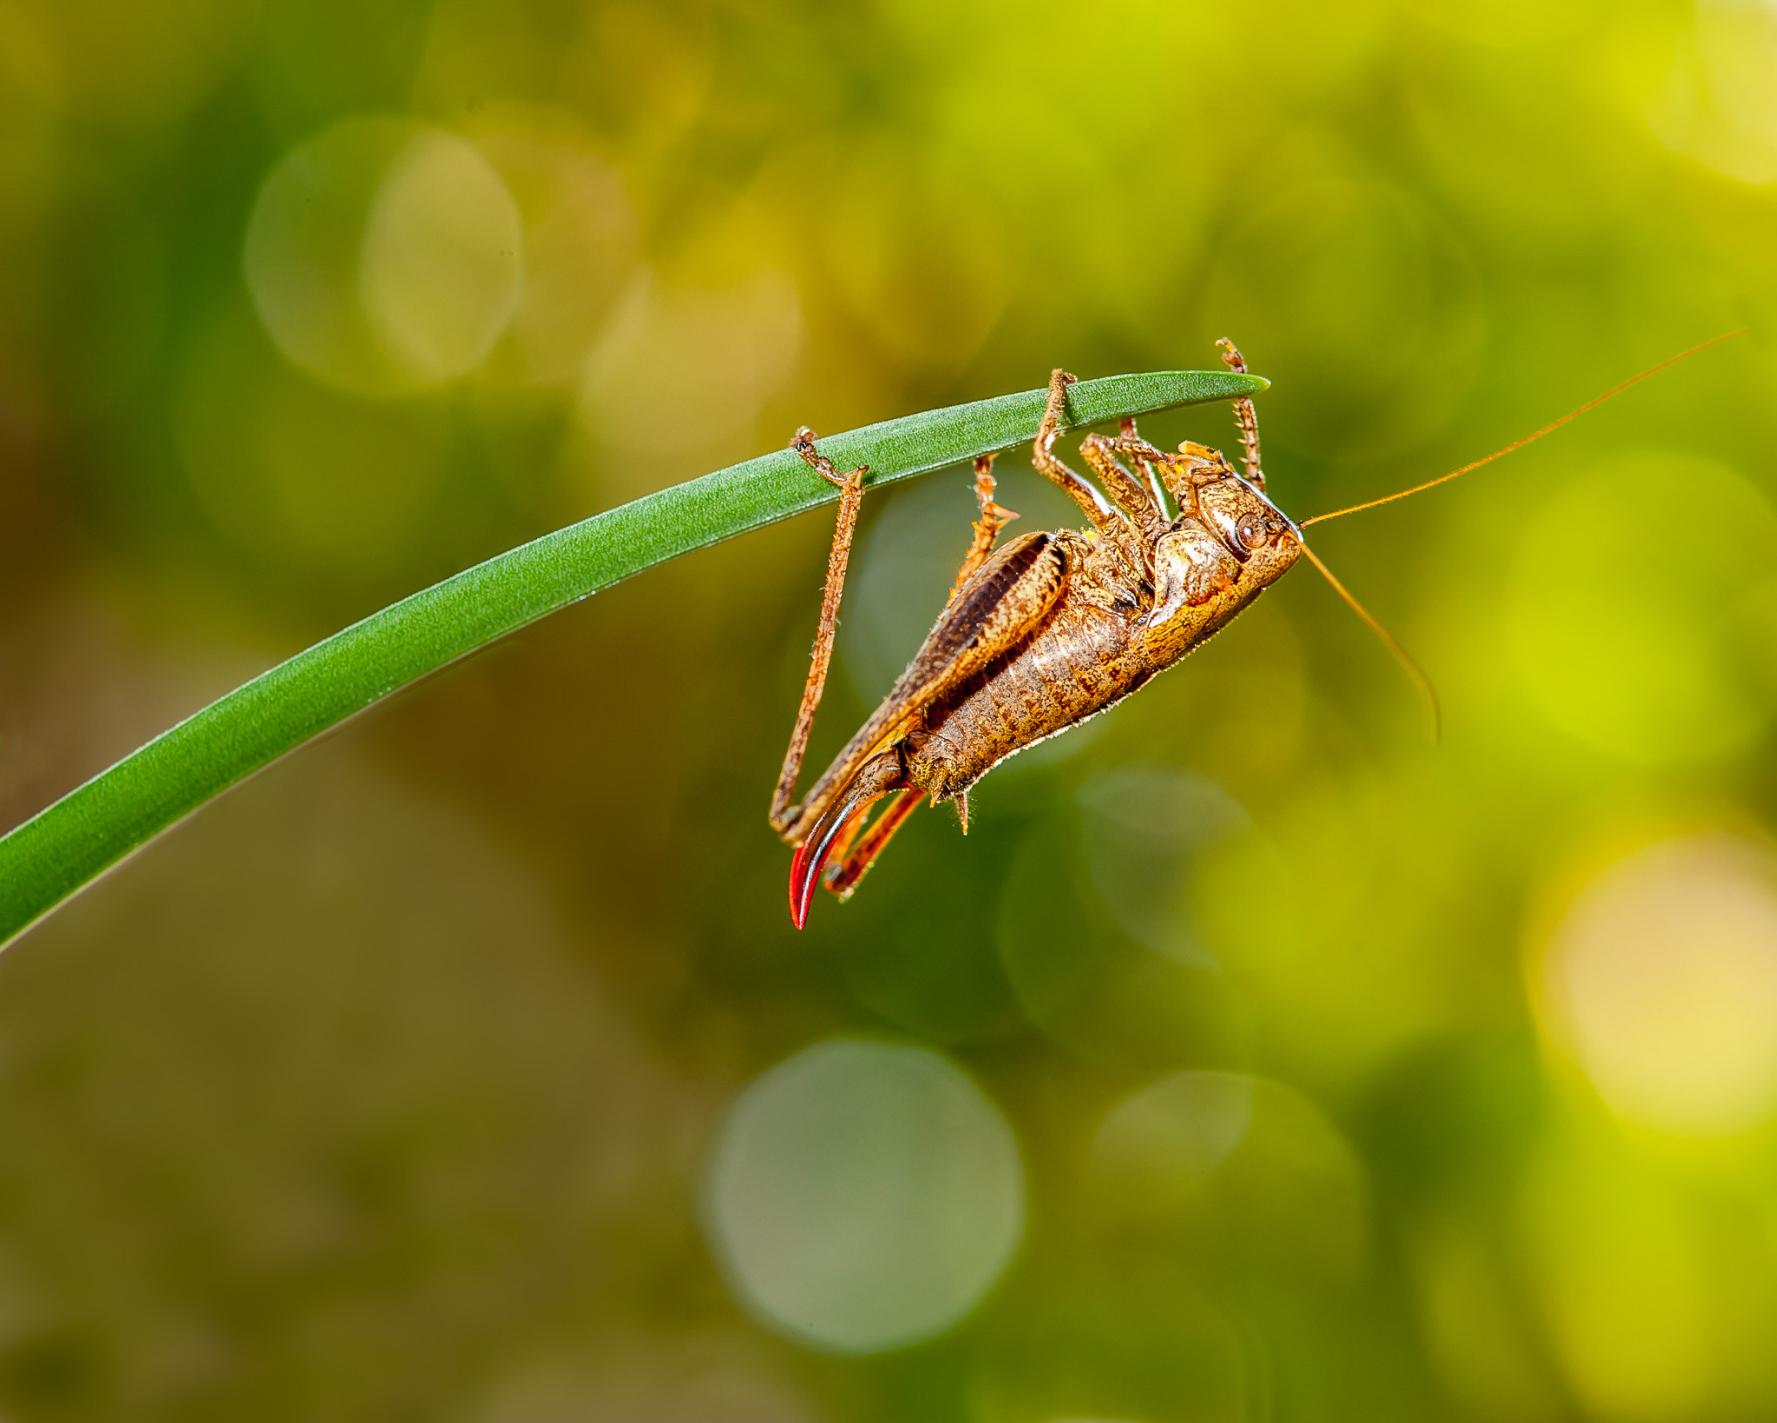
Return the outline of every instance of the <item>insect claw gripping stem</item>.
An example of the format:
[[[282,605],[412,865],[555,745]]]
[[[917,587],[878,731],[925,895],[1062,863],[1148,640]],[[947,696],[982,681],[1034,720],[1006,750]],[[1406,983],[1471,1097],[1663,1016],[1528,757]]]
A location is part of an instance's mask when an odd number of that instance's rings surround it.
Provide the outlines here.
[[[1038,471],[1057,485],[1073,499],[1095,527],[1102,531],[1116,529],[1122,524],[1122,517],[1096,487],[1053,454],[1053,446],[1065,423],[1067,400],[1067,387],[1077,381],[1077,376],[1058,368],[1052,372],[1045,408],[1032,451],[1032,463]]]
[[[847,474],[840,474],[830,459],[818,453],[815,432],[807,426],[799,428],[792,442],[792,449],[812,468],[830,483],[844,492],[851,489],[854,484],[860,484],[869,467],[861,466]]]

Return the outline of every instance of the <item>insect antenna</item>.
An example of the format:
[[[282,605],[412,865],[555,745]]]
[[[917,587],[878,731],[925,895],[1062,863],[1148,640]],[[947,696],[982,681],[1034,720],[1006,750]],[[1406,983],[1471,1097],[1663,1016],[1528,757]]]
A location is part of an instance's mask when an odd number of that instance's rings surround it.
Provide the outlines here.
[[[1628,378],[1533,432],[1510,443],[1495,452],[1431,480],[1391,494],[1303,519],[1297,527],[1303,528],[1398,501],[1449,482],[1506,456],[1546,436],[1641,382],[1678,363],[1750,331],[1743,326],[1708,339],[1667,358]]]
[[[1710,338],[1666,358],[1628,378],[1540,428],[1494,452],[1443,475],[1394,493],[1317,515],[1298,522],[1296,540],[1302,552],[1345,603],[1370,627],[1425,695],[1435,740],[1441,728],[1441,714],[1436,691],[1427,675],[1383,624],[1358,601],[1300,536],[1299,529],[1402,500],[1454,480],[1533,443],[1663,370],[1750,331],[1745,325]]]
[[[1430,719],[1433,741],[1441,735],[1441,709],[1435,688],[1427,674],[1392,634],[1345,586],[1322,560],[1299,536],[1296,541],[1302,553],[1346,604],[1366,623],[1417,685],[1425,698]]]

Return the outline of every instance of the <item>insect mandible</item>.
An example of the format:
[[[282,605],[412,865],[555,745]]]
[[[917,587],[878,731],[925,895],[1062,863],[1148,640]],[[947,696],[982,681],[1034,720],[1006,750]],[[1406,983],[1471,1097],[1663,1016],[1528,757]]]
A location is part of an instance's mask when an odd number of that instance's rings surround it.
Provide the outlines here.
[[[1143,440],[1129,419],[1115,436],[1087,434],[1080,450],[1098,485],[1063,463],[1053,448],[1066,423],[1068,372],[1055,370],[1032,452],[1034,467],[1071,497],[1088,520],[1085,529],[1026,533],[998,547],[999,532],[1016,515],[998,505],[991,456],[978,457],[973,468],[980,516],[945,607],[904,673],[800,803],[793,798],[830,663],[844,579],[869,466],[842,473],[818,451],[813,431],[801,429],[791,445],[815,472],[842,491],[809,673],[770,808],[770,825],[794,851],[788,889],[792,921],[804,926],[817,884],[846,899],[920,801],[955,804],[966,833],[971,787],[1004,758],[1106,710],[1199,647],[1305,556],[1421,684],[1437,718],[1435,695],[1418,666],[1309,548],[1302,531],[1308,525],[1398,500],[1456,478],[1528,444],[1664,368],[1736,335],[1734,330],[1670,357],[1491,455],[1409,489],[1295,523],[1268,495],[1251,399],[1233,401],[1243,450],[1239,470],[1218,450],[1188,440],[1169,453]],[[1216,343],[1231,370],[1247,369],[1239,351],[1226,339]],[[890,805],[865,826],[871,807],[891,796]]]

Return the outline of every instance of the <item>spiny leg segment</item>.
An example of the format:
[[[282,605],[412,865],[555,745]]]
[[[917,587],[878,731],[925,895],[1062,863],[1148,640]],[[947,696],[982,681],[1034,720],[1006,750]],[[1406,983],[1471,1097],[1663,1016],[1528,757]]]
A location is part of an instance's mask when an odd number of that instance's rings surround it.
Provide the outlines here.
[[[816,451],[814,432],[805,426],[798,431],[791,446],[806,463],[841,492],[809,672],[771,804],[770,823],[780,833],[798,817],[801,807],[794,803],[794,794],[830,665],[846,571],[864,491],[863,482],[867,464],[840,475],[830,460]]]
[[[1016,512],[1000,506],[996,501],[996,482],[992,470],[995,455],[985,454],[976,457],[973,463],[974,485],[980,517],[973,523],[973,537],[952,585],[949,597],[953,600],[964,584],[991,554],[1005,525],[1019,517]]]
[[[1242,440],[1244,474],[1249,483],[1261,490],[1266,486],[1260,460],[1260,450],[1255,408],[1249,396],[1236,397],[1233,403]],[[1243,356],[1230,339],[1221,337],[1216,343],[1224,363],[1232,371],[1244,374],[1247,369]]]

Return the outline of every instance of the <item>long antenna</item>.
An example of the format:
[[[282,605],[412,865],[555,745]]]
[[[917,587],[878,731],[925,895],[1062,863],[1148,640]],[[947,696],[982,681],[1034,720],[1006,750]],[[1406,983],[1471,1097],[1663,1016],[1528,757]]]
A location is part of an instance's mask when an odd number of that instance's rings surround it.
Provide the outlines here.
[[[1426,673],[1382,623],[1363,606],[1302,539],[1297,538],[1298,547],[1333,589],[1379,638],[1418,686],[1425,697],[1430,717],[1433,741],[1441,736],[1441,709],[1435,689]]]
[[[1544,437],[1632,387],[1669,367],[1750,331],[1750,327],[1743,326],[1708,339],[1663,360],[1623,381],[1535,431],[1510,443],[1501,449],[1441,476],[1398,492],[1301,520],[1298,527],[1302,528],[1395,502],[1454,480],[1516,451]]]

